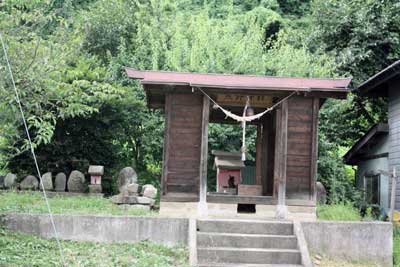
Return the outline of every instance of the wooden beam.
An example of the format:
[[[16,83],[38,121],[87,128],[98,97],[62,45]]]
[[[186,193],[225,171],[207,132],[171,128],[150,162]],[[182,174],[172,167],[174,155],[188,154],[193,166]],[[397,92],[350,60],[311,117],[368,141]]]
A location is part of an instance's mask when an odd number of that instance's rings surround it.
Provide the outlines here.
[[[316,189],[317,173],[317,169],[318,147],[318,117],[320,104],[319,102],[319,98],[315,97],[313,99],[312,124],[312,128],[311,145],[311,160],[310,181],[310,199],[314,202],[316,202]]]
[[[200,168],[200,193],[199,191],[200,202],[206,202],[207,192],[207,171],[208,149],[208,132],[209,118],[210,104],[210,100],[205,96],[203,96],[202,122],[201,145]]]
[[[171,129],[170,124],[171,124],[172,106],[172,97],[171,93],[166,95],[165,108],[165,121],[164,136],[163,157],[162,177],[161,182],[162,195],[167,195],[167,191],[168,171],[169,173],[168,166],[170,150],[170,133]]]

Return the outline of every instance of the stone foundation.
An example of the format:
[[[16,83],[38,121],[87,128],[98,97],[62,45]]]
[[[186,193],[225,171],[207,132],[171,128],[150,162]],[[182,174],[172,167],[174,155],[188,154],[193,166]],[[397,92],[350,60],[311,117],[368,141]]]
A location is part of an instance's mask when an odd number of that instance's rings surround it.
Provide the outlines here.
[[[276,205],[255,204],[255,213],[238,212],[238,204],[216,203],[206,203],[200,212],[199,207],[199,202],[161,202],[160,204],[160,215],[167,217],[192,218],[200,218],[204,217],[215,218],[241,218],[268,219],[275,218],[276,212]],[[308,206],[287,206],[288,212],[288,219],[292,219],[304,221],[316,221],[316,207]]]

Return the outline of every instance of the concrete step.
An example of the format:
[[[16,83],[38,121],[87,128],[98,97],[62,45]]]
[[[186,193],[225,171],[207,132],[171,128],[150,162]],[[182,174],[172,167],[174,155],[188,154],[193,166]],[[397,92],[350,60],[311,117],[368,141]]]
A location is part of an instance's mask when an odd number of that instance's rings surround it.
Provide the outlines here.
[[[292,235],[274,235],[252,234],[225,233],[202,232],[197,232],[197,246],[202,247],[224,247],[247,248],[265,248],[288,249],[297,249],[297,240],[296,236]]]
[[[201,264],[196,266],[199,267],[304,267],[301,265],[283,264],[238,264],[220,263],[211,263],[209,264]]]
[[[218,220],[205,219],[203,220],[197,220],[197,226],[198,232],[209,232],[230,233],[253,234],[288,235],[293,235],[293,223],[289,221],[272,221],[250,220],[223,220],[225,219]]]
[[[297,265],[301,264],[301,255],[299,250],[291,249],[271,249],[249,248],[218,247],[210,247],[206,248],[202,247],[198,247],[197,251],[199,264],[218,263],[250,264],[292,264]]]

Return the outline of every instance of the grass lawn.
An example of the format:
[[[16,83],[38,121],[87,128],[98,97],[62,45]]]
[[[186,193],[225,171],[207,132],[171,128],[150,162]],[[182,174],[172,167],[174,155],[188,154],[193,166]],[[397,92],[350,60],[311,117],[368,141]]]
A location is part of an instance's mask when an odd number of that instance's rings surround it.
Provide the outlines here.
[[[394,265],[396,267],[400,267],[400,226],[399,226],[394,229],[394,238],[393,247]]]
[[[128,208],[113,204],[110,199],[97,197],[73,196],[57,196],[49,198],[49,200],[53,214],[91,214],[114,215],[152,215],[157,213],[155,212],[151,212],[140,209]],[[41,192],[20,192],[0,191],[0,213],[12,212],[27,213],[48,213],[47,207],[45,201]]]
[[[359,213],[357,209],[355,208],[350,204],[336,204],[334,205],[321,205],[317,207],[317,216],[319,220],[344,221],[361,221],[362,218]]]
[[[118,244],[93,243],[87,242],[61,241],[67,266],[87,267],[92,266],[98,267],[105,266],[124,266],[147,267],[162,267],[177,266],[184,267],[188,266],[188,254],[187,250],[181,247],[175,247],[171,248],[147,242],[143,242],[135,244],[128,244],[124,243]],[[30,235],[10,231],[0,228],[0,266],[61,266],[59,252],[57,244],[55,240],[46,240]]]

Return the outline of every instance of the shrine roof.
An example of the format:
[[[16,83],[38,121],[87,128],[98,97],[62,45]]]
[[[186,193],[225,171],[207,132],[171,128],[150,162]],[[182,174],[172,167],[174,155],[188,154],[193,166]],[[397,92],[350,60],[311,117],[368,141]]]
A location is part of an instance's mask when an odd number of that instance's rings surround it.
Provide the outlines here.
[[[184,85],[192,87],[211,88],[241,89],[262,90],[314,91],[335,92],[343,92],[347,93],[351,78],[311,78],[289,77],[261,76],[249,75],[227,74],[198,73],[182,72],[160,71],[142,71],[126,67],[125,70],[128,77],[141,80],[141,84],[146,85],[150,84],[157,85]]]

